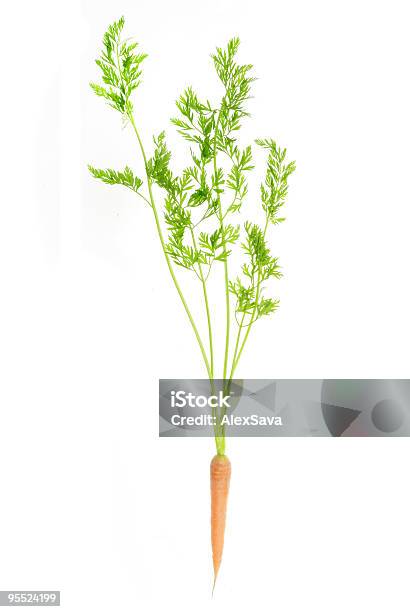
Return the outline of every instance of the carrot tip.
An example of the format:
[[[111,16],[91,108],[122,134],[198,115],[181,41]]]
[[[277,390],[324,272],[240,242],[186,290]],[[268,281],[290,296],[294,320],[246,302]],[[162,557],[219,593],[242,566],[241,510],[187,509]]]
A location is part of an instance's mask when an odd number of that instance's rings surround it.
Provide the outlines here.
[[[217,574],[215,574],[213,583],[212,592],[212,597],[213,597],[216,584],[217,576]]]

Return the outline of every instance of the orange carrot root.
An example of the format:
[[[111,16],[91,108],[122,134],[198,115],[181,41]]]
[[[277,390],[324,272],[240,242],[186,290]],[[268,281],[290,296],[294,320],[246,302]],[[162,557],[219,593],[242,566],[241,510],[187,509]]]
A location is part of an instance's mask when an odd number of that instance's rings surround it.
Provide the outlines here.
[[[212,460],[210,465],[211,487],[211,535],[214,575],[214,588],[220,566],[223,552],[227,504],[231,472],[231,464],[228,458],[224,455],[216,455]]]

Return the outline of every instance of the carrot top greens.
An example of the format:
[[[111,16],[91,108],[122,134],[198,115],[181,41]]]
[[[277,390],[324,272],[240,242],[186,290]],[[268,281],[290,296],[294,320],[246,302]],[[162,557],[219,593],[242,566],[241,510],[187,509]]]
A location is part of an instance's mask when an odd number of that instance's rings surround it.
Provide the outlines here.
[[[181,136],[188,142],[190,163],[178,176],[170,167],[171,154],[167,146],[164,131],[154,138],[152,157],[147,156],[135,119],[131,96],[141,83],[142,67],[146,54],[138,52],[138,44],[122,37],[124,22],[122,18],[109,27],[103,38],[103,50],[96,62],[101,71],[102,84],[91,83],[92,90],[120,114],[135,133],[145,172],[145,184],[128,166],[122,171],[89,167],[91,174],[106,183],[122,185],[132,190],[151,207],[157,232],[170,274],[197,340],[210,382],[214,380],[216,371],[213,319],[216,313],[211,310],[208,292],[208,281],[212,271],[219,265],[223,266],[223,298],[225,313],[225,331],[222,376],[228,386],[234,375],[252,327],[257,320],[274,312],[280,300],[265,296],[267,280],[281,277],[278,259],[272,255],[267,244],[268,227],[283,222],[282,210],[288,191],[288,178],[295,169],[295,163],[286,161],[286,149],[280,149],[272,139],[259,139],[254,142],[268,154],[265,177],[260,187],[260,212],[264,221],[261,225],[249,220],[241,226],[237,219],[248,194],[248,175],[254,168],[251,146],[239,147],[238,135],[242,122],[249,114],[246,109],[253,80],[252,65],[235,63],[240,39],[232,38],[225,49],[218,48],[211,58],[223,89],[222,98],[216,103],[201,98],[189,86],[176,101],[178,114],[171,121]],[[197,278],[202,292],[207,325],[207,339],[205,343],[175,272],[176,266],[187,270]],[[238,250],[244,259],[238,273],[231,274],[231,254]],[[217,452],[222,456],[225,451],[224,431],[217,427],[215,433]],[[163,205],[159,209],[156,198],[161,198]],[[256,205],[252,202],[252,214]]]

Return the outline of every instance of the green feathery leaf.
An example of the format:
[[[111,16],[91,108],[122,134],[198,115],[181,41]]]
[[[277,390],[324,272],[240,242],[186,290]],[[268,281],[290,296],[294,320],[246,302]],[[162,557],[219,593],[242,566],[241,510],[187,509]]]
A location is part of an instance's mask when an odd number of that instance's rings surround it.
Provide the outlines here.
[[[101,77],[103,85],[94,83],[89,84],[97,96],[104,98],[110,106],[124,115],[129,116],[133,109],[130,97],[140,84],[142,75],[141,64],[147,56],[145,53],[135,53],[139,43],[121,39],[125,21],[122,16],[120,19],[109,26],[103,37],[103,49],[96,63],[101,71]]]
[[[288,193],[288,177],[296,170],[296,165],[294,161],[287,163],[285,162],[286,154],[286,149],[280,149],[274,141],[270,139],[257,139],[256,144],[268,150],[268,154],[267,167],[264,184],[261,184],[260,189],[263,208],[269,219],[274,225],[284,221],[284,218],[278,216],[280,211],[284,204]]]
[[[123,171],[117,171],[110,169],[98,169],[88,164],[88,168],[91,174],[96,178],[107,184],[115,185],[114,184],[122,185],[139,194],[139,190],[143,183],[141,179],[134,175],[132,170],[127,165]]]

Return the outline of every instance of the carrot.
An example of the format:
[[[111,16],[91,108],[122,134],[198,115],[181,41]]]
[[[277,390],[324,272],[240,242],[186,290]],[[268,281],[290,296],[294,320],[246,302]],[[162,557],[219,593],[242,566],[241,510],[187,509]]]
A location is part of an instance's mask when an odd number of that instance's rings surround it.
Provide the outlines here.
[[[147,55],[135,50],[137,43],[123,37],[124,16],[109,26],[103,37],[103,51],[96,63],[101,71],[101,83],[89,83],[93,91],[121,115],[136,137],[145,174],[144,182],[127,166],[121,171],[88,166],[92,176],[105,183],[129,188],[149,206],[153,214],[156,231],[169,273],[193,331],[201,353],[213,395],[215,390],[214,381],[219,379],[215,367],[213,314],[218,315],[219,307],[212,313],[208,296],[207,281],[215,261],[224,262],[225,346],[223,365],[224,396],[229,395],[232,381],[252,327],[258,319],[275,312],[280,301],[264,296],[264,285],[268,278],[281,276],[278,258],[271,256],[267,241],[267,227],[284,221],[281,211],[288,193],[288,179],[295,169],[295,163],[286,161],[286,149],[281,149],[273,139],[257,139],[256,144],[267,151],[267,167],[261,190],[261,204],[264,220],[263,226],[246,220],[242,231],[240,225],[230,223],[231,216],[241,208],[247,193],[247,173],[253,169],[251,145],[241,149],[235,136],[246,113],[245,104],[249,97],[253,80],[251,64],[238,65],[235,58],[240,42],[237,37],[231,39],[225,49],[218,47],[212,57],[218,78],[224,86],[223,98],[218,102],[203,104],[189,87],[176,102],[180,116],[171,120],[178,132],[189,142],[192,164],[179,176],[175,175],[170,166],[171,153],[166,146],[165,132],[161,132],[154,140],[153,158],[148,159],[139,131],[140,127],[133,110],[131,95],[140,85],[141,64]],[[219,406],[211,405],[217,454],[211,462],[211,534],[215,585],[223,554],[226,513],[231,471],[231,464],[225,453],[225,426],[221,417],[226,416],[224,399]],[[177,265],[195,273],[201,282],[208,333],[208,348],[204,342],[196,316],[174,270]],[[243,250],[245,257],[241,276],[229,277],[228,260],[235,245]],[[225,180],[219,160],[222,154],[230,157],[233,163]],[[164,206],[159,207],[154,186],[163,190]],[[143,252],[143,267],[149,264],[148,253]],[[194,218],[190,207],[203,209]],[[209,233],[201,231],[204,220],[209,228]],[[236,194],[234,198],[225,190],[225,185]],[[230,334],[236,329],[236,341]],[[143,306],[148,298],[139,300]],[[235,347],[231,357],[232,339]]]
[[[214,583],[213,587],[214,589],[222,558],[224,543],[227,504],[231,472],[231,464],[227,456],[218,454],[212,459],[210,467],[211,491],[211,537],[214,573]]]

